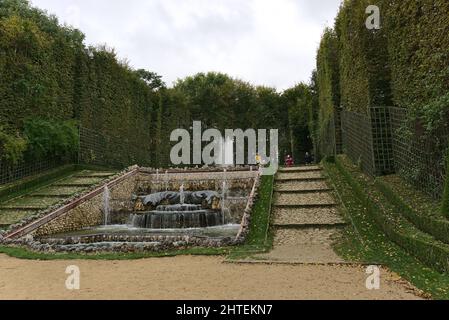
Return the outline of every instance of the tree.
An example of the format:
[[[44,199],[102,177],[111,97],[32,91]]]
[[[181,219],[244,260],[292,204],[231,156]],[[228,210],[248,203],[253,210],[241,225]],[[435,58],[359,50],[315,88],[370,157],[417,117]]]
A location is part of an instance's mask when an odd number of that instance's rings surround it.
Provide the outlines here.
[[[146,82],[149,87],[153,90],[159,90],[163,88],[166,88],[166,84],[163,81],[161,76],[154,72],[148,71],[144,69],[139,69],[135,71],[135,72],[140,78]]]

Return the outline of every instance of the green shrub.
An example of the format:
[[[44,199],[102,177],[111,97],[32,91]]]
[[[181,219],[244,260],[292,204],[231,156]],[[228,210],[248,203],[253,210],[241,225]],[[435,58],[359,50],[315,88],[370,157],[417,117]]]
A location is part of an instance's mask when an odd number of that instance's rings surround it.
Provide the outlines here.
[[[78,131],[76,123],[73,121],[58,122],[40,119],[33,119],[25,121],[25,134],[28,140],[28,148],[26,156],[30,159],[43,159],[49,157],[63,158],[73,156],[78,150],[79,141],[78,140]]]
[[[27,141],[23,138],[18,135],[15,136],[8,134],[0,127],[0,160],[5,162],[8,166],[14,166],[23,160],[24,153],[27,148]]]
[[[447,152],[446,161],[447,165],[446,166],[446,176],[445,187],[443,195],[442,206],[442,211],[443,215],[449,219],[449,151]]]

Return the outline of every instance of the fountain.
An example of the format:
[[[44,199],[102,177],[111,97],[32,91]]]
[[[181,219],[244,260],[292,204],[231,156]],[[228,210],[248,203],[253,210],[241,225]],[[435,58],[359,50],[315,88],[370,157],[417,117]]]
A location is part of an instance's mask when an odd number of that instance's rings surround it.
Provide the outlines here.
[[[104,224],[106,227],[109,223],[110,217],[110,191],[107,185],[105,185],[103,193],[103,206],[104,220]]]
[[[223,226],[225,223],[225,203],[226,195],[227,183],[226,174],[227,170],[225,169],[224,168],[223,177],[222,191],[221,204],[221,208],[223,220]]]
[[[144,208],[149,208],[150,210],[137,213],[131,214],[129,222],[131,226],[136,228],[157,229],[171,229],[204,228],[225,225],[226,221],[225,213],[224,209],[220,210],[216,203],[220,198],[219,194],[213,191],[208,191],[190,192],[184,190],[184,185],[181,185],[179,192],[160,192],[145,196],[137,197],[137,200],[140,201]]]
[[[182,184],[180,188],[180,202],[181,206],[184,205],[185,199],[184,188],[184,184]]]

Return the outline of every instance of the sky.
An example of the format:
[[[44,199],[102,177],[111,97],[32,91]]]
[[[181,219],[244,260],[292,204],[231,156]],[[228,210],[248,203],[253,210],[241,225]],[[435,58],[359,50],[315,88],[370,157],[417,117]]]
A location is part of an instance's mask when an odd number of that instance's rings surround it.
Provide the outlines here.
[[[97,45],[104,44],[115,49],[120,59],[126,59],[133,68],[143,68],[161,74],[165,82],[170,86],[178,79],[200,72],[216,71],[226,73],[233,77],[259,85],[275,87],[280,91],[309,80],[316,63],[315,58],[321,35],[326,26],[332,26],[340,4],[341,0],[130,0],[30,0],[33,5],[57,16],[62,23],[69,24],[81,30],[86,36],[86,45]]]

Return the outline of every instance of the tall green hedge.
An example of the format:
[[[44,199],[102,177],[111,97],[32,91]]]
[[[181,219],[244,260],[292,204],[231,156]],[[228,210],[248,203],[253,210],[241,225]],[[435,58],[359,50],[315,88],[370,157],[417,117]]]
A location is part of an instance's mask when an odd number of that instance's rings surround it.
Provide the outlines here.
[[[367,18],[366,9],[369,5],[376,5],[380,7],[382,17],[382,13],[386,5],[383,0],[346,0],[343,4],[337,17],[335,28],[339,42],[340,54],[340,75],[341,103],[344,109],[357,112],[368,114],[368,109],[373,106],[383,106],[391,104],[390,74],[390,67],[388,61],[387,40],[386,29],[383,25],[380,30],[368,30],[365,23]]]
[[[267,129],[276,128],[280,130],[281,157],[288,153],[298,153],[300,148],[311,149],[306,115],[312,98],[307,85],[299,85],[282,95],[272,88],[254,86],[246,82],[215,72],[197,74],[178,81],[173,88],[167,89],[159,76],[152,72],[132,69],[118,58],[113,50],[106,47],[85,47],[84,36],[80,31],[59,24],[56,18],[30,6],[27,0],[2,0],[0,5],[0,122],[3,126],[4,138],[12,156],[21,148],[12,148],[15,135],[25,137],[30,131],[41,134],[28,139],[30,143],[28,151],[39,157],[48,157],[58,150],[49,138],[57,123],[63,124],[70,120],[76,120],[79,125],[105,137],[106,141],[99,139],[87,146],[86,158],[99,159],[117,167],[135,163],[151,166],[170,166],[169,155],[171,146],[169,142],[171,131],[177,128],[189,129],[194,120],[203,121],[203,128],[232,129]],[[27,119],[41,121],[33,126],[27,125]],[[101,144],[99,152],[95,152],[95,144]],[[5,146],[0,140],[0,148]],[[49,130],[40,130],[48,126]],[[46,142],[40,147],[39,142]]]
[[[105,47],[87,48],[84,44],[84,35],[79,31],[59,24],[56,18],[36,8],[32,8],[26,0],[2,0],[0,5],[0,122],[5,132],[11,135],[25,130],[26,119],[39,119],[62,122],[76,118],[81,126],[86,127],[109,137],[112,141],[107,144],[107,157],[114,164],[126,165],[132,163],[151,165],[155,160],[155,145],[158,143],[151,138],[156,132],[160,98],[156,88],[148,84],[140,75],[125,64],[120,62],[113,51]]]
[[[318,133],[318,146],[323,156],[328,155],[336,151],[335,141],[335,137],[329,137],[328,132],[330,127],[335,131],[339,130],[339,124],[334,121],[340,111],[340,84],[339,61],[339,45],[337,35],[333,29],[327,28],[324,32],[321,41],[317,56],[317,78],[319,107],[318,120],[319,126],[317,127]]]
[[[388,44],[389,60],[391,67],[391,83],[394,103],[398,106],[406,108],[416,107],[420,108],[424,106],[446,94],[449,90],[449,0],[383,0],[389,5],[384,8],[383,15],[385,19],[387,35],[389,40]]]
[[[446,173],[445,186],[443,195],[442,206],[442,211],[443,215],[449,219],[449,152],[448,150],[446,157]]]

